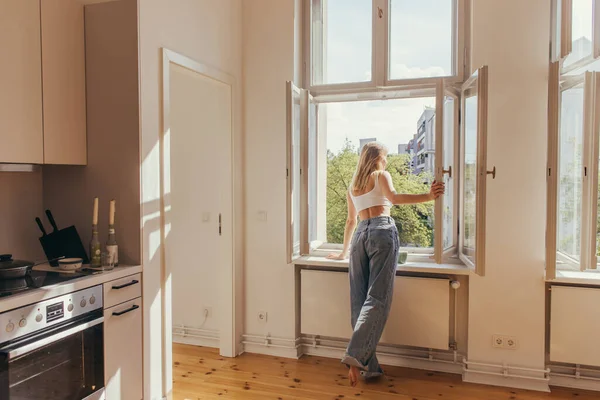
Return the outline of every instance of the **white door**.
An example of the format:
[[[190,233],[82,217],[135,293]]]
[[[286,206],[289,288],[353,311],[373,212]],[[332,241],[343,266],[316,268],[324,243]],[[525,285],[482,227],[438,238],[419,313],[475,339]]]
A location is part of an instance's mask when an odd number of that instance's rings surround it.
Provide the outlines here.
[[[232,236],[232,85],[204,73],[170,62],[169,67],[169,129],[164,139],[165,148],[165,261],[171,274],[173,341],[208,346],[221,347],[219,340],[221,333],[228,330],[232,311],[229,297],[232,280],[233,247]]]

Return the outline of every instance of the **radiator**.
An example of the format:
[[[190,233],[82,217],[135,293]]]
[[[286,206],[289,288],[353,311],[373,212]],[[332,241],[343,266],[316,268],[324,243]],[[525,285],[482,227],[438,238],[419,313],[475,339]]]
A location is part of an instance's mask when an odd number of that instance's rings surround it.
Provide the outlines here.
[[[593,366],[600,366],[600,346],[596,345],[600,334],[600,289],[590,288],[558,286],[551,286],[550,341],[550,361]]]
[[[388,344],[447,350],[449,345],[450,325],[450,287],[448,279],[440,279],[409,277],[396,277],[393,301],[388,321],[381,340],[381,344]],[[350,304],[348,273],[303,270],[301,274],[301,333],[304,334],[347,339],[351,337]]]

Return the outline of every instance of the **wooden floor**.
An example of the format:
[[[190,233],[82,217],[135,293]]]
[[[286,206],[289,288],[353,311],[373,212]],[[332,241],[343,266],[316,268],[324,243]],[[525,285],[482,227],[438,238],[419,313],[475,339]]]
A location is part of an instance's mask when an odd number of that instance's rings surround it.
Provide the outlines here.
[[[338,360],[304,356],[300,361],[257,355],[246,354],[234,359],[220,358],[218,350],[180,345],[174,345],[174,400],[235,399],[261,400],[272,399],[342,400],[351,399],[396,400],[469,400],[476,399],[493,400],[574,399],[583,400],[600,399],[600,394],[568,389],[554,388],[551,394],[462,383],[461,376],[393,367],[386,367],[387,376],[375,383],[360,382],[354,389],[348,385],[347,370]]]

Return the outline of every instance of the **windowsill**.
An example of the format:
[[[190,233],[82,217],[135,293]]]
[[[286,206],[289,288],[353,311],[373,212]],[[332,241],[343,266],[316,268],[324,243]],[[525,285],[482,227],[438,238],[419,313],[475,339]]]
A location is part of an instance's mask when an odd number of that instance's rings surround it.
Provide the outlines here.
[[[451,275],[470,275],[472,271],[471,269],[463,265],[455,264],[438,264],[426,262],[408,262],[404,264],[398,264],[397,271],[402,272],[410,272]],[[298,258],[293,261],[293,265],[298,265],[314,267],[321,267],[334,268],[342,270],[347,270],[349,264],[348,260],[332,260],[322,256],[307,255]]]
[[[556,270],[556,279],[546,279],[547,282],[554,283],[576,284],[583,285],[600,286],[600,270],[594,271],[574,271]]]

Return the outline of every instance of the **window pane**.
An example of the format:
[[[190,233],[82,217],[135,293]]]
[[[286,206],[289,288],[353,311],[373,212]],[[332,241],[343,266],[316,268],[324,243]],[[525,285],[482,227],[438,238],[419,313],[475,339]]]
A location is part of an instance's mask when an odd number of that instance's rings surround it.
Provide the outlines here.
[[[557,261],[564,266],[573,265],[578,265],[580,260],[582,201],[582,172],[583,150],[583,123],[584,91],[582,87],[576,87],[562,92],[561,99],[559,138],[559,178],[558,191],[557,246],[558,254]]]
[[[312,0],[312,69],[314,85],[360,82],[371,82],[372,66],[372,0]]]
[[[464,239],[463,248],[463,254],[474,262],[476,243],[476,200],[477,178],[477,112],[478,98],[473,95],[465,99],[465,122],[463,184],[464,191],[463,210],[463,235]]]
[[[450,166],[455,172],[454,163],[454,146],[455,124],[455,113],[456,101],[451,97],[446,97],[444,103],[443,154],[443,167],[446,171]],[[444,207],[443,214],[443,249],[447,249],[454,245],[454,174],[451,179],[447,173],[444,177],[446,188],[443,200]]]
[[[395,188],[398,193],[427,193],[433,177],[434,168],[435,134],[435,98],[402,99],[319,104],[319,136],[326,135],[327,151],[327,179],[319,183],[327,192],[326,216],[327,230],[327,242],[332,243],[342,243],[345,223],[347,215],[346,194],[358,162],[360,145],[376,139],[388,148],[388,170],[392,176]],[[434,209],[433,202],[422,204],[393,207],[391,212],[399,231],[401,246],[429,248],[433,246]]]
[[[452,60],[454,33],[453,23],[454,1],[450,0],[391,0],[390,12],[389,71],[390,79],[406,79],[426,77],[451,76],[453,72]]]
[[[592,28],[593,8],[593,0],[572,0],[572,52],[567,57],[564,62],[563,67],[567,67],[576,62],[592,54],[592,38],[593,32]]]

